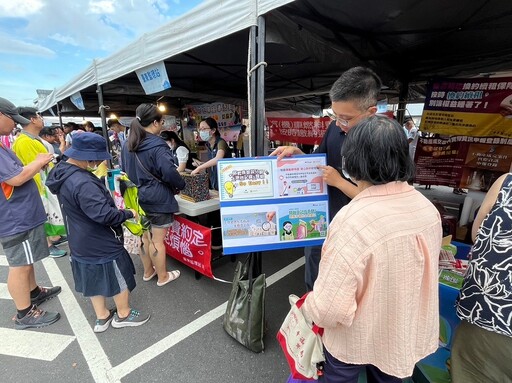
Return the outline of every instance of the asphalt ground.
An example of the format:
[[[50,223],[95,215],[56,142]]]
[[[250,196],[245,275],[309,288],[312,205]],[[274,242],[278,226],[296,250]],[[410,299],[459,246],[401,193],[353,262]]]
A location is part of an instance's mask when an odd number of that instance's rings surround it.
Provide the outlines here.
[[[59,311],[63,316],[53,325],[39,329],[15,331],[12,320],[15,313],[13,302],[6,296],[0,300],[0,331],[3,335],[0,348],[0,374],[2,382],[28,381],[49,382],[160,382],[285,382],[290,372],[275,337],[278,329],[289,309],[288,295],[305,293],[302,248],[283,251],[263,252],[263,269],[267,279],[266,300],[266,324],[265,351],[257,355],[245,348],[225,333],[222,326],[222,318],[232,285],[202,277],[198,280],[193,270],[172,259],[168,258],[168,269],[179,269],[182,275],[179,279],[162,287],[156,286],[156,278],[149,282],[142,282],[142,265],[137,256],[133,256],[137,272],[137,286],[131,296],[131,307],[152,315],[150,321],[141,327],[117,329],[111,327],[104,333],[96,334],[92,331],[95,317],[90,301],[74,291],[74,286],[68,257],[53,259],[49,258],[35,265],[38,283],[45,286],[61,285],[64,291],[58,296],[40,306],[49,311]],[[216,277],[231,281],[236,264],[229,256],[213,262],[213,272]],[[0,281],[6,283],[8,268],[3,262],[0,268]],[[52,360],[33,359],[41,353],[41,348],[44,355],[56,354]],[[60,245],[62,249],[68,250],[67,245]],[[246,255],[239,255],[238,259],[243,260]],[[43,334],[43,339],[34,339]]]

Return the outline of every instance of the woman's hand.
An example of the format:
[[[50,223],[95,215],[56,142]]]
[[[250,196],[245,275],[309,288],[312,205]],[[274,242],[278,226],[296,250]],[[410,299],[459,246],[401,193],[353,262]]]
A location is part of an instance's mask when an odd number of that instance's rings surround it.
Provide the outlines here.
[[[139,218],[139,216],[136,210],[132,209],[129,209],[129,211],[131,211],[133,215],[133,219],[138,220]]]
[[[198,174],[204,171],[198,167],[198,168],[195,169],[189,174],[194,175]]]

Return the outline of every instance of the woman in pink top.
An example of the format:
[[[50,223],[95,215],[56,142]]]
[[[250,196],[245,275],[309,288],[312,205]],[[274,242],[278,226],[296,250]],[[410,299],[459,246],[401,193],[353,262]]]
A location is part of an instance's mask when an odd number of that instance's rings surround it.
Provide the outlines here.
[[[329,227],[328,236],[323,246],[318,278],[304,305],[306,315],[318,325],[325,328],[323,339],[326,360],[322,382],[357,382],[361,369],[366,369],[368,382],[398,382],[412,374],[415,363],[437,349],[439,329],[438,308],[438,260],[442,235],[441,220],[436,208],[406,181],[413,177],[414,165],[409,156],[408,145],[401,126],[387,117],[373,116],[363,121],[349,131],[342,152],[342,172],[358,186],[359,194],[335,216]]]

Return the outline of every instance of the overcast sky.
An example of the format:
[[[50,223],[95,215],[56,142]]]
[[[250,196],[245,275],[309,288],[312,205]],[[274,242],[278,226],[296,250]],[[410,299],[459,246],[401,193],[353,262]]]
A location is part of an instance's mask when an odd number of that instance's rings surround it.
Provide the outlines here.
[[[200,4],[204,0],[0,0],[0,96],[8,99],[18,106],[33,105],[33,101],[37,96],[36,89],[52,89],[62,86],[88,67],[93,59],[107,57],[142,35],[155,29]]]

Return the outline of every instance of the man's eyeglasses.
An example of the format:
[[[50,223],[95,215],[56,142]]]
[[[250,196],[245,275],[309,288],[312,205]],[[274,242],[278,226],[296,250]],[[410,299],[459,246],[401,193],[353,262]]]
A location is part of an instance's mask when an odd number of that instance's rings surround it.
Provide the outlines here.
[[[343,119],[337,116],[331,111],[326,111],[327,116],[332,120],[335,121],[341,125],[346,127],[349,125],[350,121],[358,117],[362,114],[364,113],[364,112],[357,115],[348,119]]]

